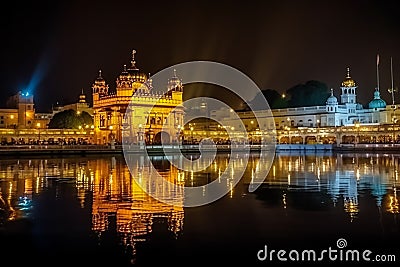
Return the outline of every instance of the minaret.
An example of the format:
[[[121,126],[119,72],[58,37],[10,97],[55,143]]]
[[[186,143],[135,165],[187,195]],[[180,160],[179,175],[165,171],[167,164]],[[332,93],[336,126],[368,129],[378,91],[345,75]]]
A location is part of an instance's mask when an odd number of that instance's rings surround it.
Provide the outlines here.
[[[350,73],[350,69],[351,68],[347,67],[347,73],[346,77],[342,83],[341,84],[341,104],[351,103],[354,104],[356,103],[356,92],[357,86],[355,81],[351,78]]]
[[[108,95],[108,91],[109,87],[106,83],[101,74],[102,74],[101,70],[99,70],[99,75],[96,79],[92,86],[93,104],[95,104],[95,101],[99,100],[100,97],[106,95]]]

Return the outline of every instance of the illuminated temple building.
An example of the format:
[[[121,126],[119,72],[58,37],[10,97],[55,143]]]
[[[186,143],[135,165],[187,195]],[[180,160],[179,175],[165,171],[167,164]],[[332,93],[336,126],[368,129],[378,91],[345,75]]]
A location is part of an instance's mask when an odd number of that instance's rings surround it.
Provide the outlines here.
[[[400,130],[397,117],[400,117],[400,104],[388,105],[381,97],[379,87],[375,88],[373,92],[373,98],[366,107],[357,102],[357,90],[360,91],[357,84],[350,74],[350,68],[347,68],[346,75],[340,84],[340,99],[334,95],[334,89],[331,89],[331,94],[326,100],[325,105],[316,106],[296,107],[277,109],[271,109],[277,135],[277,139],[279,143],[288,144],[311,144],[317,142],[330,143],[335,142],[338,144],[342,142],[362,142],[366,143],[371,142],[390,142],[395,139],[400,142],[400,137],[393,136],[393,132]],[[262,110],[257,111],[238,111],[237,114],[242,121],[247,131],[250,132],[251,139],[259,139],[263,134],[256,120],[254,114],[262,118],[268,117],[268,111]],[[215,120],[222,121],[224,124],[234,128],[239,128],[241,123],[229,109],[225,108],[211,111],[211,118]],[[196,129],[192,133],[199,139]]]
[[[131,64],[128,69],[125,64],[121,73],[116,80],[116,88],[115,92],[109,91],[109,86],[102,76],[101,71],[99,71],[99,75],[92,85],[94,125],[96,130],[96,143],[100,144],[107,143],[113,140],[121,143],[123,134],[123,126],[131,127],[130,132],[134,134],[133,139],[137,142],[155,143],[166,142],[175,142],[179,136],[179,129],[183,122],[183,108],[182,103],[183,85],[181,80],[177,77],[175,71],[172,78],[168,80],[167,89],[167,93],[163,94],[154,90],[151,76],[141,72],[136,66],[135,55],[136,51],[133,49]],[[147,123],[140,123],[144,117],[147,118]],[[169,117],[171,112],[173,113],[173,118]],[[126,110],[130,108],[129,113]],[[131,116],[125,116],[126,113]]]
[[[272,113],[274,117],[275,125],[277,129],[282,129],[287,126],[294,127],[332,127],[352,125],[357,122],[361,124],[383,124],[391,122],[391,107],[387,107],[386,103],[380,96],[379,88],[375,88],[373,100],[369,103],[368,108],[364,108],[363,105],[357,102],[356,93],[358,87],[355,81],[350,75],[350,69],[347,67],[347,74],[340,86],[341,95],[340,96],[340,102],[334,94],[334,90],[331,88],[331,94],[327,99],[325,105],[317,106],[298,107],[278,109],[272,109]],[[211,117],[219,119],[226,118],[230,115],[229,110],[219,110],[211,112]],[[240,117],[245,120],[249,118],[253,119],[252,112],[245,112],[239,112]],[[258,111],[260,117],[264,111]]]

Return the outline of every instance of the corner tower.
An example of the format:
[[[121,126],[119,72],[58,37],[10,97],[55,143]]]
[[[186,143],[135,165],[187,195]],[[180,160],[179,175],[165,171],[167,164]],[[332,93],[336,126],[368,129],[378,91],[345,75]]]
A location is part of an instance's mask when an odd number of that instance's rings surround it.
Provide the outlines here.
[[[99,71],[99,75],[96,79],[94,83],[92,85],[92,91],[93,101],[93,105],[94,105],[98,104],[96,103],[102,95],[103,96],[108,95],[108,91],[109,87],[106,83],[102,76],[102,73],[100,69]]]

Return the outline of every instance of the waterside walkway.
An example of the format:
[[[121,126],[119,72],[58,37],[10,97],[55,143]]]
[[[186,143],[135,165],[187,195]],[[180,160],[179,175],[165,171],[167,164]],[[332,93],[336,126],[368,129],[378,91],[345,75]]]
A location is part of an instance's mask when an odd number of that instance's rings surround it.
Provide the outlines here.
[[[41,155],[45,154],[52,155],[68,155],[79,154],[83,155],[88,154],[114,154],[123,153],[124,151],[121,145],[109,146],[111,145],[5,145],[0,147],[0,157],[4,157],[10,155]],[[400,144],[343,144],[339,145],[329,144],[308,144],[304,145],[298,144],[279,144],[275,147],[276,152],[284,151],[300,151],[309,152],[318,151],[357,152],[367,152],[371,151],[382,152],[400,152]],[[182,153],[198,153],[200,149],[198,145],[165,146],[155,145],[149,145],[147,146],[138,146],[132,147],[129,151],[129,153],[142,153],[145,148],[148,154],[163,154],[164,149],[169,152],[177,151],[179,148]],[[230,145],[217,145],[217,152],[230,152],[231,150]],[[260,145],[252,145],[245,148],[244,150],[256,151],[260,151]],[[207,152],[207,148],[202,148]]]

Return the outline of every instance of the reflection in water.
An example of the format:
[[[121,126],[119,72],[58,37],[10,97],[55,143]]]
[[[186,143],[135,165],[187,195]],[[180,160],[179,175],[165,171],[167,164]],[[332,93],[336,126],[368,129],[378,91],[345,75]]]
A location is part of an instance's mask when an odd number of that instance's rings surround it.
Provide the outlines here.
[[[184,213],[182,206],[186,197],[183,191],[171,191],[156,181],[148,181],[151,171],[150,164],[154,165],[163,178],[175,184],[189,186],[201,186],[218,179],[228,166],[233,166],[227,171],[232,174],[245,168],[241,158],[219,154],[209,167],[200,172],[186,171],[179,170],[162,157],[151,157],[151,163],[140,157],[135,158],[131,174],[122,156],[92,158],[88,157],[78,158],[16,159],[0,160],[0,227],[9,221],[30,217],[33,208],[32,203],[33,196],[40,195],[42,191],[53,186],[58,182],[65,182],[74,186],[81,208],[89,207],[91,211],[91,230],[96,233],[100,246],[103,241],[102,236],[107,231],[115,232],[128,253],[134,258],[137,251],[137,244],[145,241],[152,232],[155,221],[165,224],[169,232],[178,238],[183,231]],[[296,192],[311,194],[316,192],[328,195],[330,200],[322,205],[335,207],[340,204],[351,221],[357,220],[358,214],[368,202],[361,202],[360,197],[370,194],[374,199],[376,207],[383,213],[387,212],[396,216],[399,212],[399,197],[396,191],[399,185],[398,174],[400,155],[370,154],[289,154],[278,153],[275,158],[268,176],[264,181],[263,188],[283,188],[281,196],[272,195],[273,201],[278,201],[283,209],[297,208],[301,203]],[[241,183],[246,185],[256,178],[268,164],[259,161],[259,157],[255,154],[250,157],[246,171]],[[174,200],[175,205],[168,205],[158,201],[143,192],[136,182],[154,187],[157,193]],[[229,188],[228,199],[233,198],[235,193],[232,179],[227,179],[219,183]],[[257,194],[263,194],[264,190],[258,190]],[[86,197],[91,195],[91,201]],[[234,164],[229,165],[230,159]]]
[[[387,211],[394,214],[399,212],[398,199],[396,190],[399,186],[398,173],[400,155],[395,155],[389,156],[385,154],[342,154],[332,155],[282,154],[277,157],[267,178],[266,183],[272,185],[277,185],[293,190],[326,192],[330,197],[334,206],[342,199],[345,212],[347,212],[352,220],[356,218],[360,209],[359,200],[359,195],[369,191],[375,199],[377,207],[383,207]],[[284,199],[288,196],[285,193]]]
[[[176,202],[175,206],[167,205],[152,198],[148,195],[136,184],[122,158],[116,159],[114,156],[106,165],[103,160],[89,161],[88,168],[95,170],[93,178],[85,180],[84,174],[78,177],[78,181],[83,192],[90,188],[89,182],[92,182],[93,199],[92,212],[92,230],[97,232],[101,241],[101,234],[107,230],[112,230],[116,231],[127,249],[133,255],[136,253],[135,244],[141,241],[145,241],[145,236],[152,232],[153,220],[165,219],[168,226],[168,230],[177,235],[182,231],[184,214],[182,206],[183,194],[175,194],[174,197]],[[179,176],[176,168],[164,166],[160,166],[159,171],[163,178],[168,180],[177,182]],[[137,159],[135,169],[137,171],[132,174],[139,176],[139,180],[148,178],[147,171],[149,165],[145,163],[142,157]],[[116,229],[109,229],[111,220],[115,219],[115,225]],[[168,192],[168,188],[158,188],[164,192]]]

